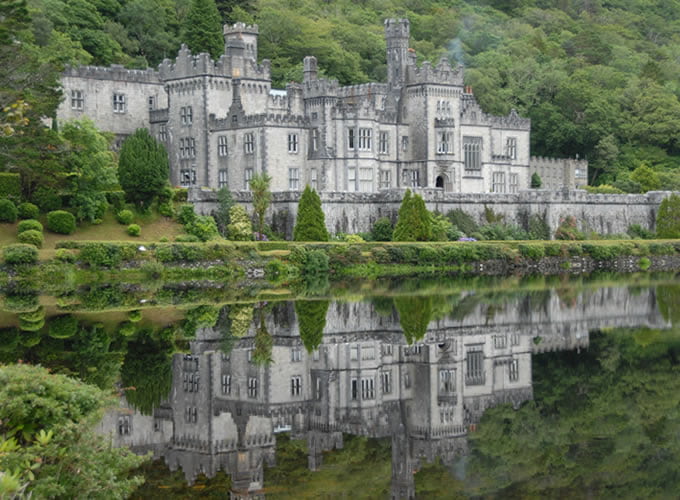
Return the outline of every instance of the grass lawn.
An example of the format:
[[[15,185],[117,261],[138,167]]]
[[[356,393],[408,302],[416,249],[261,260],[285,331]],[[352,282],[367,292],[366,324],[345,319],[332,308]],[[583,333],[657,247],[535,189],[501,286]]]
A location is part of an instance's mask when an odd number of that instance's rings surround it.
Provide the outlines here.
[[[176,236],[184,233],[182,226],[174,220],[154,213],[135,216],[134,223],[141,225],[141,235],[137,237],[129,236],[127,232],[127,225],[122,225],[117,222],[113,213],[109,210],[105,215],[102,224],[96,225],[89,223],[82,223],[78,225],[76,232],[70,235],[64,235],[53,233],[46,229],[46,216],[41,216],[40,220],[45,228],[43,250],[53,250],[58,241],[73,240],[95,240],[152,242],[159,241],[163,236],[173,241]],[[17,223],[0,223],[0,246],[16,243]]]

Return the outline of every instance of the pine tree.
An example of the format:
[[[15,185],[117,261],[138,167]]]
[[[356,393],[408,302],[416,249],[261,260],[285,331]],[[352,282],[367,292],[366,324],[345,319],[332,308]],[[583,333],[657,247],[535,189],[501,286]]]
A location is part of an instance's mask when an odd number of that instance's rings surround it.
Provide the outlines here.
[[[149,205],[152,200],[168,183],[169,173],[168,155],[164,146],[153,138],[146,129],[139,129],[124,141],[120,150],[118,172],[119,182],[128,199],[139,206]]]
[[[308,352],[312,352],[317,349],[321,343],[326,322],[326,317],[329,306],[329,300],[323,300],[310,301],[304,300],[298,300],[294,304],[299,326],[300,336],[303,343]]]
[[[393,233],[393,241],[427,241],[431,239],[432,229],[432,217],[425,205],[424,201],[420,195],[412,195],[410,190],[407,189],[399,211],[399,217]]]
[[[195,54],[206,52],[210,54],[212,58],[217,59],[223,53],[224,47],[222,28],[222,22],[214,0],[192,0],[191,5],[184,22],[183,27],[183,39],[191,51]]]
[[[301,197],[298,207],[298,212],[296,222],[294,229],[294,241],[328,241],[329,237],[325,224],[325,217],[321,207],[321,202],[317,192],[307,185]]]
[[[541,188],[542,184],[542,180],[539,174],[535,172],[534,172],[531,177],[530,186],[532,189],[536,189]]]

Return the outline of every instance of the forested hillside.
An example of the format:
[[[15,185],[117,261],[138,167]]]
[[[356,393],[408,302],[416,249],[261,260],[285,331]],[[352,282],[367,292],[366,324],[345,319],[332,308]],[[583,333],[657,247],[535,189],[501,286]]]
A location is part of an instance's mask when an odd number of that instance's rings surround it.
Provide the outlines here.
[[[494,0],[467,2],[452,0],[217,0],[217,7],[224,23],[239,20],[260,25],[260,58],[271,58],[273,77],[277,85],[301,78],[301,58],[315,54],[324,73],[346,84],[385,79],[385,43],[383,37],[383,20],[388,17],[408,17],[411,22],[412,45],[421,60],[443,57],[466,66],[466,84],[471,85],[485,111],[506,114],[512,107],[532,119],[532,155],[579,156],[590,159],[592,183],[610,183],[629,192],[660,188],[680,188],[680,0]],[[28,37],[46,59],[104,65],[117,62],[134,68],[157,64],[165,57],[173,57],[181,41],[187,39],[189,0],[30,0],[32,19]],[[654,170],[643,168],[631,176],[643,164]]]

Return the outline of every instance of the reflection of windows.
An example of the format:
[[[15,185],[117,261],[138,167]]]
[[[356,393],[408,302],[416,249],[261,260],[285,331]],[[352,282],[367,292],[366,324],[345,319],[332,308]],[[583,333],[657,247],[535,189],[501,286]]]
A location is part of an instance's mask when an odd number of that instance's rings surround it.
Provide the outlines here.
[[[228,155],[228,151],[227,136],[221,135],[223,136],[218,136],[218,156],[223,157],[224,157]]]
[[[381,388],[383,394],[390,394],[392,391],[392,382],[391,371],[387,370],[381,372]]]
[[[297,153],[298,151],[298,134],[294,133],[290,133],[289,135],[288,133],[288,152],[291,153]]]
[[[510,173],[509,176],[509,193],[517,193],[519,189],[519,174],[515,173]]]
[[[223,375],[222,376],[222,394],[228,395],[231,394],[231,377],[229,374],[225,374]]]
[[[118,434],[122,436],[131,434],[131,416],[129,415],[118,416]]]
[[[439,393],[451,393],[455,392],[455,369],[439,369]]]
[[[258,390],[258,383],[257,379],[253,377],[249,377],[248,380],[247,386],[248,390],[248,397],[251,398],[257,398]]]
[[[187,407],[184,414],[186,423],[196,423],[197,421],[197,407]]]
[[[80,90],[71,90],[71,108],[74,110],[83,110],[84,106],[84,101],[83,92]]]
[[[482,137],[473,137],[465,136],[463,140],[464,166],[466,170],[481,170],[481,161]]]
[[[485,383],[484,362],[484,353],[481,345],[477,346],[471,346],[468,348],[466,360],[466,385],[482,385]]]
[[[361,383],[362,395],[362,399],[367,400],[375,399],[374,382],[374,378],[362,378]]]
[[[372,149],[372,129],[368,128],[359,128],[359,150],[367,151]]]
[[[301,392],[301,377],[299,376],[295,376],[291,378],[291,395],[294,396],[299,396]]]
[[[518,359],[512,359],[509,365],[509,380],[514,382],[518,380],[519,378],[519,366]]]

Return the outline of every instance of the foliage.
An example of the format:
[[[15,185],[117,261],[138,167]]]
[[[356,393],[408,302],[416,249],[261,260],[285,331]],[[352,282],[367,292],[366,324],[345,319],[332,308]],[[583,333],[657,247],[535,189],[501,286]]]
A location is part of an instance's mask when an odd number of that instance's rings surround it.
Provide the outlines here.
[[[263,235],[265,226],[264,221],[265,213],[271,202],[272,195],[270,190],[271,178],[267,173],[255,174],[250,181],[250,189],[252,193],[253,201],[253,207],[257,223],[257,232]]]
[[[56,210],[48,213],[47,216],[47,228],[51,231],[60,234],[72,234],[76,228],[76,222],[75,217],[71,213],[61,210]]]
[[[177,219],[181,224],[185,226],[193,222],[197,216],[195,212],[194,206],[191,204],[182,204],[179,208],[177,215]]]
[[[233,205],[230,210],[230,222],[227,228],[227,232],[230,240],[239,241],[247,241],[252,239],[252,225],[250,219],[247,214],[244,207],[240,205]]]
[[[217,193],[217,208],[213,214],[213,218],[215,219],[219,233],[224,237],[228,237],[227,229],[230,222],[230,215],[229,217],[230,210],[234,203],[230,190],[226,187],[221,187]]]
[[[528,235],[529,239],[538,240],[550,240],[550,227],[545,220],[545,216],[542,216],[538,214],[533,214],[529,217],[528,226]]]
[[[294,304],[299,328],[300,336],[303,343],[308,352],[314,352],[322,342],[323,333],[326,323],[326,317],[329,306],[329,300],[297,300]]]
[[[532,189],[536,189],[541,188],[542,184],[542,180],[539,174],[535,172],[531,175],[530,186]]]
[[[17,233],[19,234],[25,231],[32,230],[42,232],[43,228],[42,224],[38,221],[33,219],[22,220],[22,221],[18,223],[17,229]]]
[[[382,217],[377,220],[373,226],[371,233],[371,239],[374,241],[392,241],[393,227],[392,223],[390,219],[386,217]]]
[[[201,241],[207,241],[219,238],[219,234],[216,223],[212,216],[196,216],[193,221],[185,226],[185,230],[190,234],[196,236]]]
[[[4,172],[0,172],[0,197],[6,197],[15,200],[19,200],[21,196],[20,174]]]
[[[428,324],[432,318],[432,296],[414,296],[410,297],[400,296],[394,299],[395,306],[399,314],[399,321],[408,344],[411,344],[423,338],[426,332]]]
[[[407,189],[400,207],[398,220],[393,233],[393,241],[427,241],[431,239],[432,233],[432,219],[431,214],[426,209],[424,201],[421,196],[416,194],[412,196],[411,191]]]
[[[442,215],[434,212],[431,216],[432,226],[431,241],[450,241],[451,236],[455,236],[454,228],[453,224],[449,220],[449,219]],[[452,239],[458,239],[457,237]]]
[[[680,196],[676,194],[672,194],[663,200],[658,210],[656,222],[656,233],[659,238],[680,238]]]
[[[75,263],[77,259],[75,254],[71,250],[60,248],[55,251],[55,258],[58,262],[69,263]]]
[[[12,223],[17,220],[18,212],[16,205],[11,200],[4,198],[6,199],[0,199],[0,222],[7,222]]]
[[[23,244],[18,244],[7,245],[3,249],[3,255],[4,261],[8,264],[32,264],[38,261],[38,252],[36,246],[28,244]]]
[[[267,329],[263,312],[260,309],[260,315],[259,326],[256,331],[254,342],[254,348],[252,356],[253,361],[257,364],[264,365],[268,365],[272,363],[273,359],[272,354],[273,342],[273,338]]]
[[[134,237],[140,236],[141,232],[141,227],[137,224],[130,224],[127,228],[127,234],[131,236],[136,236]]]
[[[623,194],[624,191],[616,187],[606,184],[602,184],[597,186],[585,186],[584,188],[588,193],[595,194]]]
[[[583,240],[584,238],[583,233],[578,230],[575,217],[573,216],[568,216],[561,220],[559,225],[555,233],[555,239],[560,240]]]
[[[39,208],[35,204],[28,202],[24,202],[17,206],[19,219],[36,219],[39,215]]]
[[[475,221],[472,216],[465,212],[461,209],[455,209],[448,212],[447,216],[454,226],[461,230],[464,234],[469,236],[479,231],[479,225]]]
[[[325,216],[321,207],[321,201],[316,191],[307,185],[301,196],[298,206],[298,210],[293,235],[294,241],[328,241],[329,237],[325,222]]]
[[[647,230],[638,224],[633,224],[629,226],[627,233],[633,238],[649,239],[653,239],[656,235],[651,231]]]
[[[117,268],[121,262],[133,259],[137,252],[136,244],[127,243],[121,244],[92,242],[94,243],[85,243],[81,246],[80,255],[80,259],[86,264],[93,268]]]
[[[214,0],[192,0],[187,14],[182,27],[182,38],[194,54],[205,52],[209,53],[213,59],[217,59],[223,53],[224,45],[222,30],[222,22]]]
[[[120,498],[128,496],[143,480],[130,475],[130,471],[146,459],[136,456],[126,448],[112,448],[108,437],[94,432],[94,427],[101,417],[101,411],[107,402],[105,395],[99,389],[60,375],[50,374],[44,367],[25,365],[0,365],[0,421],[0,448],[11,449],[12,453],[0,453],[0,470],[13,471],[21,484],[28,483],[27,492],[38,498]]]
[[[169,166],[167,153],[165,147],[152,136],[147,129],[139,129],[123,142],[119,155],[118,175],[120,184],[129,200],[141,207],[150,206],[152,200],[156,195],[161,194],[168,181],[169,173]]]
[[[44,237],[42,232],[37,230],[29,229],[18,234],[17,239],[19,243],[23,243],[33,245],[38,248],[41,248],[44,241]]]
[[[72,338],[78,331],[78,321],[73,315],[64,315],[50,319],[48,332],[50,337],[58,339]]]
[[[229,307],[228,319],[229,317],[231,335],[236,338],[240,338],[247,334],[249,328],[253,320],[253,313],[254,309],[251,304],[234,304]]]
[[[658,190],[661,186],[659,177],[655,171],[645,164],[642,164],[630,173],[630,180],[636,183],[640,186],[639,192],[644,193],[653,190]]]
[[[127,209],[123,209],[123,210],[118,211],[116,215],[116,219],[119,223],[124,225],[128,225],[132,223],[134,219],[134,215],[132,211]]]

